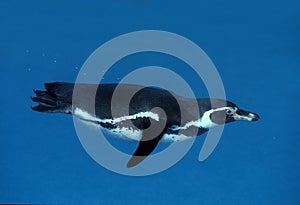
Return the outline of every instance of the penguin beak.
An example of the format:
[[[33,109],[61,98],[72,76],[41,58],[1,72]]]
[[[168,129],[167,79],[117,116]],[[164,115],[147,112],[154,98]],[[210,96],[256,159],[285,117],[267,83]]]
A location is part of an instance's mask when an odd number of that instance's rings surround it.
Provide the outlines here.
[[[239,120],[252,121],[258,121],[260,118],[258,114],[250,112],[244,110],[238,109],[233,117],[234,117],[235,120]]]

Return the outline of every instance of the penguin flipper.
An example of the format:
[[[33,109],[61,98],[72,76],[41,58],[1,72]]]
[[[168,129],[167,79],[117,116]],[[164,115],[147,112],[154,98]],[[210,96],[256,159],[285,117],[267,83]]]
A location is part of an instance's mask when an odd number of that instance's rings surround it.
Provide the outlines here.
[[[137,165],[141,162],[148,156],[151,154],[151,153],[156,147],[159,142],[162,138],[166,130],[166,119],[162,118],[158,121],[151,120],[151,126],[147,129],[143,130],[142,135],[142,137],[136,150],[133,155],[130,159],[127,164],[127,168],[130,168]]]

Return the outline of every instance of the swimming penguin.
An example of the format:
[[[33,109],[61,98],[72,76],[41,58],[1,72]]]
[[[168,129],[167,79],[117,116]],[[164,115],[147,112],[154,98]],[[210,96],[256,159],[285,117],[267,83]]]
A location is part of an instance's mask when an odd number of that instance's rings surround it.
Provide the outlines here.
[[[30,108],[36,111],[50,113],[62,113],[71,114],[83,121],[93,125],[99,126],[114,133],[119,133],[127,138],[139,141],[139,145],[127,165],[127,167],[132,167],[138,164],[146,158],[155,148],[160,140],[175,141],[185,140],[202,134],[206,132],[211,128],[221,124],[232,122],[239,120],[254,121],[260,120],[257,114],[240,109],[232,102],[220,99],[192,99],[183,97],[167,90],[155,87],[145,87],[140,85],[126,84],[79,84],[59,82],[52,83],[45,83],[45,91],[33,90],[36,96],[30,98],[39,105]],[[114,93],[118,93],[117,98]]]

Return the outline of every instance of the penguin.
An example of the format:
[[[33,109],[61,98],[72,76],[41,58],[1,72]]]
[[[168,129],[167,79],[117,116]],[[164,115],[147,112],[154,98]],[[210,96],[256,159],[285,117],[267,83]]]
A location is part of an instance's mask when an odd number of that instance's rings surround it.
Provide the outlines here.
[[[138,146],[127,164],[128,168],[136,166],[152,153],[160,141],[183,141],[200,135],[212,128],[219,125],[241,120],[250,121],[256,121],[260,118],[258,114],[240,109],[237,105],[229,101],[221,99],[203,98],[192,99],[180,96],[173,92],[168,90],[156,87],[145,87],[140,85],[128,84],[78,84],[62,82],[44,83],[45,90],[34,90],[35,96],[31,97],[32,101],[38,103],[32,110],[47,113],[61,113],[70,114],[91,125],[98,126],[111,132],[139,142]],[[116,92],[118,93],[117,99],[113,98]]]

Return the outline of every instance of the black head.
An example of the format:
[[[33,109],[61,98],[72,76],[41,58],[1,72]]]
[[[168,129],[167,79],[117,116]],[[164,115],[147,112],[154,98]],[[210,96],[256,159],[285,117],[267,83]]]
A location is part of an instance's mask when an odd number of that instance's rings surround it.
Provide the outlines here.
[[[243,110],[239,108],[233,103],[229,101],[226,101],[226,105],[224,108],[224,106],[216,108],[211,112],[210,117],[211,121],[217,124],[222,124],[236,121],[240,120],[249,121],[255,121],[259,120],[259,115],[255,113]],[[225,121],[224,119],[225,117]]]
[[[209,128],[218,125],[236,121],[240,120],[251,121],[255,121],[259,120],[259,115],[255,113],[243,110],[233,103],[229,101],[217,99],[207,99],[204,101],[198,103],[204,105],[205,109],[206,110],[202,110],[203,115],[202,116],[202,120],[205,125]]]

